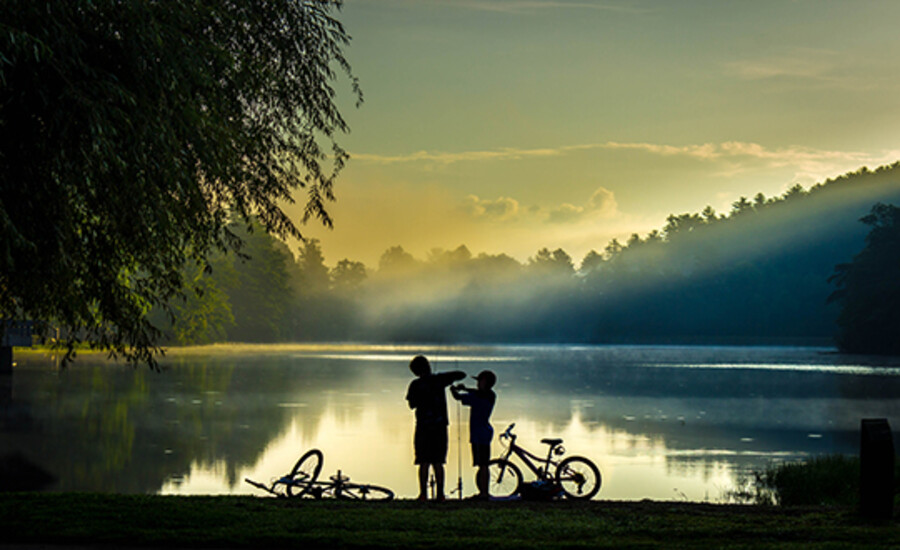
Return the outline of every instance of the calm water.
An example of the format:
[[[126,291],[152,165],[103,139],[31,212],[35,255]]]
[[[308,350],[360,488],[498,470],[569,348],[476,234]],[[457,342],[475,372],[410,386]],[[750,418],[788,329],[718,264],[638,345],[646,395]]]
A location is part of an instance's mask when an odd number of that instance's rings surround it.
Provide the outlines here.
[[[817,348],[680,347],[614,346],[467,347],[287,346],[259,348],[214,348],[173,353],[162,362],[162,373],[84,358],[62,372],[47,357],[19,355],[13,376],[0,379],[0,454],[18,451],[59,477],[52,490],[191,494],[262,493],[242,481],[246,477],[266,482],[288,471],[302,452],[315,446],[325,453],[324,475],[340,469],[354,480],[386,485],[405,498],[416,494],[411,442],[414,417],[403,399],[410,379],[408,360],[417,353],[427,354],[436,370],[460,369],[474,374],[487,367],[498,373],[498,402],[492,419],[497,433],[514,421],[521,445],[540,452],[542,437],[563,437],[567,453],[591,457],[601,468],[604,483],[597,499],[723,500],[744,473],[775,463],[825,453],[858,453],[858,422],[865,417],[886,417],[895,427],[900,421],[900,362],[844,356]],[[456,404],[450,399],[451,424],[447,484],[455,487],[458,471],[457,429],[463,429],[462,472],[465,495],[475,492],[467,440],[467,410],[458,425]],[[495,439],[493,455],[503,450]]]

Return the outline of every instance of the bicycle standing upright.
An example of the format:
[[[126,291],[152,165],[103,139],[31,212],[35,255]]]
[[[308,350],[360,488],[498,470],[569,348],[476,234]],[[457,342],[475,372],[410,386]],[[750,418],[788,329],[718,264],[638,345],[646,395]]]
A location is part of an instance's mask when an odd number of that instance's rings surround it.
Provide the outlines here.
[[[562,439],[542,439],[541,442],[549,446],[546,458],[539,457],[516,444],[516,436],[512,431],[515,425],[513,422],[499,438],[501,442],[508,439],[509,444],[503,456],[491,460],[488,465],[490,480],[489,490],[492,497],[499,498],[508,498],[522,491],[523,483],[523,475],[521,469],[514,463],[510,461],[512,455],[517,456],[539,480],[558,484],[567,498],[586,500],[591,498],[600,490],[602,480],[599,469],[591,460],[578,456],[571,456],[559,461],[553,458],[565,454]]]

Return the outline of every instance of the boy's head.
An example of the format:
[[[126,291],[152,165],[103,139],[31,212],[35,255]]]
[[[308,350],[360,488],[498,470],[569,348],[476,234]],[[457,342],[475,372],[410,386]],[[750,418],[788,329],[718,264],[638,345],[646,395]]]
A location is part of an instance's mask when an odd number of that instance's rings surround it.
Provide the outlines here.
[[[421,377],[431,373],[431,369],[430,364],[426,357],[419,355],[412,359],[409,366],[412,373],[418,377]]]
[[[478,389],[490,389],[495,385],[496,381],[496,374],[489,370],[483,370],[475,377],[478,382]]]

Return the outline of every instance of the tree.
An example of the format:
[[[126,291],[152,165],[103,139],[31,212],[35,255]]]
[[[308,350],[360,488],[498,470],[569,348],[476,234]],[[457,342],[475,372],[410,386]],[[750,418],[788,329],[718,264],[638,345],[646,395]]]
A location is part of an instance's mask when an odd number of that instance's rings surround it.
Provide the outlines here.
[[[299,257],[297,263],[299,270],[299,283],[296,289],[299,294],[320,294],[329,291],[330,281],[329,270],[324,262],[324,258],[319,241],[318,239],[308,239],[300,249]]]
[[[688,234],[696,230],[708,222],[699,214],[692,214],[686,213],[679,215],[671,215],[667,217],[667,222],[663,230],[666,240],[671,241],[679,236]]]
[[[313,218],[331,226],[325,204],[333,198],[333,183],[348,157],[334,139],[348,128],[335,103],[334,83],[340,70],[347,75],[358,104],[363,98],[342,51],[350,39],[335,15],[342,0],[272,0],[265,2],[214,1],[204,2],[6,0],[0,12],[0,317],[43,319],[67,329],[69,358],[76,343],[83,340],[128,358],[153,363],[159,332],[146,317],[150,308],[168,303],[182,289],[186,261],[205,266],[211,250],[239,250],[241,242],[228,225],[257,217],[265,230],[281,237],[301,237],[298,227],[282,208],[299,188],[306,189],[303,223]]]
[[[607,245],[604,249],[604,258],[608,261],[612,261],[616,259],[625,249],[625,248],[618,240],[614,238]]]
[[[719,219],[714,209],[708,204],[701,213],[702,218],[707,224],[717,222]]]
[[[242,249],[247,252],[239,257],[233,254],[219,255],[213,266],[212,275],[228,296],[235,323],[227,329],[228,340],[235,342],[271,342],[285,339],[289,332],[289,310],[295,296],[289,280],[289,268],[294,259],[287,245],[264,231],[259,224],[254,223],[248,230],[239,227],[234,230],[245,244]]]
[[[860,220],[872,228],[866,238],[866,247],[849,263],[836,266],[834,275],[830,279],[838,288],[828,299],[840,303],[838,345],[842,351],[858,353],[900,354],[900,260],[900,207],[879,203],[872,208],[871,212]]]
[[[805,196],[807,193],[800,184],[796,184],[788,189],[783,195],[783,199],[789,200]]]
[[[428,262],[433,265],[442,265],[447,267],[464,265],[472,259],[472,254],[465,245],[461,245],[452,251],[448,251],[441,248],[435,248],[430,251],[428,255]]]
[[[224,341],[230,328],[234,326],[235,321],[228,295],[221,287],[219,280],[206,273],[198,265],[190,264],[190,273],[186,273],[185,282],[189,287],[169,305],[173,315],[168,330],[176,343],[183,345],[201,345]],[[155,321],[156,326],[166,327],[166,319]]]
[[[735,216],[749,212],[753,212],[753,204],[745,196],[741,196],[738,201],[732,202],[732,207],[731,216]]]
[[[586,254],[582,260],[579,270],[583,275],[587,275],[600,267],[604,262],[603,256],[592,249]]]
[[[365,265],[361,262],[342,259],[330,272],[331,281],[335,290],[343,293],[353,292],[360,288],[367,278],[367,273]]]
[[[559,248],[552,252],[546,247],[539,250],[534,257],[529,259],[529,266],[538,273],[567,276],[574,274],[574,264],[572,258],[563,249]]]
[[[413,256],[404,250],[403,247],[398,245],[389,248],[382,254],[379,260],[379,273],[394,276],[406,273],[416,268],[417,263]]]

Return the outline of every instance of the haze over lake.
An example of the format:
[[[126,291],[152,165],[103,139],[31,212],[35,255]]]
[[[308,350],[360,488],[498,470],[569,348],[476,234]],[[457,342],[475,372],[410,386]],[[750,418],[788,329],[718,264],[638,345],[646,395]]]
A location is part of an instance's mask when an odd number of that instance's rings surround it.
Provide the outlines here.
[[[266,482],[288,471],[305,449],[318,448],[325,452],[324,475],[340,469],[354,480],[387,485],[401,497],[415,496],[415,471],[412,461],[413,415],[403,399],[411,377],[407,361],[417,353],[427,354],[436,370],[461,369],[473,375],[488,367],[498,374],[498,401],[492,419],[497,434],[514,421],[520,444],[532,451],[543,452],[542,437],[562,437],[568,453],[591,457],[603,471],[600,499],[723,500],[749,470],[824,453],[857,453],[859,420],[866,417],[900,418],[900,364],[840,355],[826,348],[687,347],[616,346],[481,346],[415,347],[341,346],[212,347],[171,352],[158,373],[86,357],[62,372],[42,354],[21,355],[13,376],[3,380],[1,453],[20,452],[58,477],[51,490],[189,494],[262,493],[242,481],[247,477]],[[447,486],[455,487],[458,474],[457,429],[462,428],[462,475],[465,495],[475,492],[467,438],[467,410],[458,425],[456,404],[452,401]],[[495,437],[492,455],[503,450]]]

